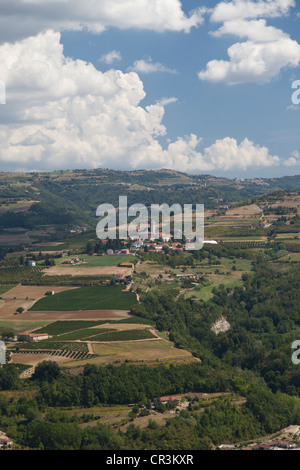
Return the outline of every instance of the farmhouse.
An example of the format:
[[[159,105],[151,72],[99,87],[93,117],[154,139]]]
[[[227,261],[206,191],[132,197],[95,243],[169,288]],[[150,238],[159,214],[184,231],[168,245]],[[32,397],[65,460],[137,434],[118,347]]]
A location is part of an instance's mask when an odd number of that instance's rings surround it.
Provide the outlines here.
[[[261,227],[266,229],[272,226],[272,223],[270,222],[262,222],[260,225]]]
[[[5,448],[10,446],[14,443],[13,442],[11,439],[4,435],[1,435],[0,438],[0,448]]]
[[[23,332],[24,333],[19,333],[17,336],[17,340],[20,341],[34,342],[44,340],[49,338],[49,336],[47,333],[43,333],[37,334],[33,333]]]
[[[117,274],[114,274],[114,278],[117,280],[125,280],[124,275],[119,273],[115,273]]]
[[[80,262],[80,258],[78,257],[74,257],[72,258],[67,260],[62,263],[65,264],[71,264],[73,265]]]
[[[87,231],[87,227],[75,227],[71,229],[70,228],[70,233],[82,233]]]
[[[152,244],[150,245],[153,250],[156,251],[162,251],[163,247],[160,245],[156,244]]]
[[[175,402],[179,401],[178,400],[178,397],[168,396],[162,396],[164,397],[160,397],[161,403],[164,404]]]
[[[131,247],[134,248],[138,249],[142,247],[143,245],[143,241],[134,241],[136,242],[132,243]]]
[[[28,260],[27,262],[28,266],[33,267],[37,266],[36,265],[36,262],[33,260]]]
[[[118,266],[122,267],[129,268],[133,269],[134,268],[134,264],[132,263],[122,263]]]
[[[197,276],[194,274],[177,274],[177,278],[178,277],[182,279],[187,279],[191,278],[195,279]]]

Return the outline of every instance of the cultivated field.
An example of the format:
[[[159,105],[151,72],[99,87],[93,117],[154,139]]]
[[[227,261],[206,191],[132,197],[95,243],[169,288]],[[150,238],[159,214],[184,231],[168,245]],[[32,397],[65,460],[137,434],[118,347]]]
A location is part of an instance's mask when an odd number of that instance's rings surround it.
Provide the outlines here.
[[[136,261],[136,257],[132,255],[108,255],[98,256],[80,255],[80,264],[76,265],[67,265],[66,267],[72,268],[79,266],[88,268],[93,267],[116,267],[122,263],[132,263]],[[60,258],[56,260],[56,266],[64,266],[65,262],[72,259],[72,255],[71,257]]]
[[[59,276],[63,275],[80,276],[87,276],[100,275],[98,276],[120,274],[124,277],[130,276],[132,273],[132,269],[110,266],[102,266],[94,267],[82,265],[76,265],[74,266],[54,266],[48,269],[45,269],[44,272],[49,276]]]
[[[35,366],[39,363],[43,361],[54,361],[60,364],[60,365],[65,362],[69,362],[67,361],[71,360],[67,357],[51,355],[46,353],[44,354],[37,354],[33,353],[19,354],[12,353],[10,363],[22,364],[27,365]]]
[[[272,202],[273,201],[269,201],[269,207],[272,208],[283,207],[297,209],[298,215],[300,212],[300,195],[298,194],[287,196],[286,194],[283,199]]]
[[[54,286],[23,286],[19,285],[14,287],[2,295],[2,298],[4,302],[2,306],[0,306],[0,319],[9,319],[7,318],[19,319],[22,314],[22,319],[26,311],[21,314],[15,315],[17,309],[20,307],[24,308],[26,310],[30,308],[35,302],[44,297],[47,291],[53,291],[57,293],[65,291],[70,289],[70,287]]]
[[[113,310],[92,310],[60,311],[27,311],[15,317],[12,315],[7,315],[7,319],[11,320],[15,318],[23,320],[21,321],[48,322],[62,320],[121,320],[130,317],[129,311],[123,310]]]
[[[30,311],[47,311],[51,310],[60,311],[83,310],[103,310],[112,309],[129,310],[131,306],[137,304],[136,294],[132,292],[126,293],[122,293],[123,287],[121,286],[108,286],[106,287],[84,287],[76,289],[72,291],[66,291],[42,298],[31,307]]]
[[[260,208],[255,204],[250,204],[252,205],[238,207],[226,210],[226,217],[233,217],[238,219],[241,218],[256,218],[257,216],[262,214],[262,212]]]
[[[46,325],[46,318],[42,318],[45,312],[37,312],[39,321],[45,322],[42,328],[30,328],[30,322],[26,331],[33,331],[37,333],[49,333],[51,338],[35,343],[11,343],[9,348],[15,351],[12,355],[12,362],[34,366],[44,360],[53,360],[63,363],[64,367],[75,367],[82,366],[87,363],[104,364],[123,362],[127,360],[135,362],[156,363],[160,361],[169,363],[174,362],[185,362],[196,361],[192,354],[182,349],[176,349],[172,343],[158,335],[153,326],[146,324],[144,319],[126,316],[121,323],[121,319],[116,319],[113,311],[109,311],[110,316],[107,322],[98,317],[96,321],[88,321],[96,319],[84,318],[81,311],[81,321],[68,321],[60,316],[59,320]]]
[[[192,354],[187,351],[180,349],[176,349],[171,342],[157,339],[156,340],[134,341],[128,341],[124,342],[100,344],[98,343],[91,343],[93,353],[98,355],[99,357],[86,360],[84,363],[100,364],[106,364],[118,362],[118,361],[123,362],[127,360],[138,362],[154,363],[158,361],[166,363],[173,362],[187,362],[196,361],[197,359],[192,356]],[[65,366],[72,366],[72,363],[66,363]]]
[[[4,235],[0,234],[0,245],[5,246],[9,246],[25,244],[30,244],[32,241],[28,235],[27,233],[15,233],[11,232]]]

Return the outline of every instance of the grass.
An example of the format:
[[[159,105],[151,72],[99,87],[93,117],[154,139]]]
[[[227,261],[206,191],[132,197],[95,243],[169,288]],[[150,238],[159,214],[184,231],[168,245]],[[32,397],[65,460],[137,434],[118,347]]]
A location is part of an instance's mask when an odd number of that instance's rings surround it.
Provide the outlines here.
[[[52,336],[56,335],[60,335],[78,330],[96,326],[100,324],[104,324],[106,321],[99,321],[101,322],[95,321],[57,321],[35,331],[35,333],[47,333]]]
[[[284,261],[289,262],[289,261],[300,262],[300,253],[289,253],[289,254],[281,258],[280,257],[280,261]]]
[[[107,324],[136,324],[155,325],[155,322],[151,320],[139,317],[131,317],[120,320],[112,320],[90,321],[81,320],[77,321],[76,320],[66,321],[57,321],[49,324],[33,332],[37,333],[47,333],[52,336],[62,335],[80,330],[92,328],[100,325]],[[13,327],[15,325],[11,322],[7,323],[7,327],[9,326]],[[1,321],[0,326],[3,326]],[[31,330],[33,329],[31,326]]]
[[[110,341],[125,341],[142,340],[155,338],[155,336],[148,330],[124,330],[126,331],[121,331],[109,332],[97,335],[93,337],[89,337],[90,341],[99,341],[103,342]]]
[[[219,285],[215,284],[210,286],[204,287],[200,290],[193,289],[193,290],[187,292],[185,296],[186,299],[191,298],[195,298],[199,300],[202,300],[207,301],[213,296],[212,291],[215,287],[219,287],[217,286]],[[231,288],[238,287],[242,285],[242,281],[240,280],[231,281],[227,282],[223,280],[222,285],[223,283],[226,288]]]
[[[3,295],[4,294],[16,286],[16,284],[10,284],[12,285],[8,285],[0,286],[0,295]]]
[[[182,349],[175,349],[170,342],[162,340],[158,341],[146,341],[124,342],[112,342],[105,344],[96,343],[92,345],[94,354],[101,356],[87,361],[86,363],[102,364],[120,361],[129,360],[135,362],[145,361],[151,363],[163,362],[166,363],[170,362],[195,361],[192,354]]]
[[[111,286],[107,287],[84,287],[68,291],[61,292],[51,296],[45,297],[36,302],[29,310],[32,311],[67,311],[90,310],[107,310],[111,309],[124,310],[129,310],[132,306],[137,304],[136,295],[132,292],[125,294],[122,293],[123,286]]]
[[[66,245],[62,243],[56,246],[50,245],[43,245],[35,246],[31,247],[33,248],[38,252],[49,251],[53,251],[54,253],[65,249],[67,248],[67,245]],[[57,262],[59,260],[56,260],[56,264]]]
[[[42,321],[38,322],[22,322],[2,321],[1,319],[0,324],[0,332],[6,330],[13,330],[16,334],[19,332],[30,331],[34,330],[34,328],[42,327],[46,323]]]

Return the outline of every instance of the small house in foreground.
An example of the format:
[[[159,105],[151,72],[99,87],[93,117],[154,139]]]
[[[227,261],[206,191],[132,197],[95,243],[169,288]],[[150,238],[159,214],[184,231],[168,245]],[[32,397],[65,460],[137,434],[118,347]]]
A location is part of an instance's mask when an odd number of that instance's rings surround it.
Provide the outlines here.
[[[4,436],[0,436],[0,448],[6,448],[12,445],[13,443],[13,441],[9,438],[5,436],[4,438]]]
[[[49,338],[49,335],[46,333],[34,333],[22,332],[24,333],[19,333],[17,336],[17,340],[20,341],[34,342],[44,340]]]

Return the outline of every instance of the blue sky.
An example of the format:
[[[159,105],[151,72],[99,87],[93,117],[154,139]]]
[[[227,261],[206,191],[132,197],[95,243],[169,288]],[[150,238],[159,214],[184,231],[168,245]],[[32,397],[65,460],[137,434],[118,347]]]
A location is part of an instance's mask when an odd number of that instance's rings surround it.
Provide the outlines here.
[[[207,173],[232,177],[277,176],[300,173],[300,105],[292,104],[292,83],[300,78],[300,11],[294,0],[239,0],[223,2],[203,2],[192,0],[102,0],[97,10],[94,0],[88,0],[83,11],[78,0],[55,1],[55,13],[49,0],[4,0],[0,10],[0,78],[6,85],[6,105],[0,105],[0,132],[2,139],[0,150],[0,166],[4,170],[37,170],[104,167],[116,169],[171,168],[192,173]]]

